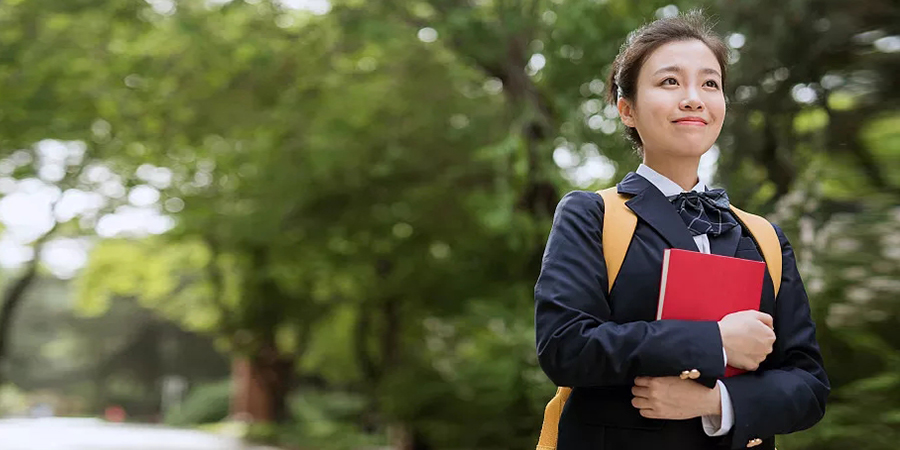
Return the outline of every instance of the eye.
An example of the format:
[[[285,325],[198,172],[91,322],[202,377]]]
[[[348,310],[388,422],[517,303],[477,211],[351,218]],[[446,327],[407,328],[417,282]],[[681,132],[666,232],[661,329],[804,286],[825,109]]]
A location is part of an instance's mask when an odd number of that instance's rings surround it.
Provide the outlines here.
[[[715,80],[707,80],[704,85],[704,86],[718,89],[719,85],[718,84]]]
[[[674,78],[670,77],[665,79],[664,79],[661,84],[662,85],[673,85],[673,86],[678,84],[677,80]]]

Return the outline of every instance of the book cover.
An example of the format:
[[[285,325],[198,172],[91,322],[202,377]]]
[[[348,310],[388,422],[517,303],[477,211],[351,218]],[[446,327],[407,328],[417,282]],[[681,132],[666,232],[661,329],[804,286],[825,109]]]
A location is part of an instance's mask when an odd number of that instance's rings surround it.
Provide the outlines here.
[[[752,309],[759,310],[766,263],[762,262],[677,249],[666,249],[664,254],[657,319],[709,321],[718,321],[728,314],[739,311]],[[726,369],[726,377],[745,372],[729,366]]]

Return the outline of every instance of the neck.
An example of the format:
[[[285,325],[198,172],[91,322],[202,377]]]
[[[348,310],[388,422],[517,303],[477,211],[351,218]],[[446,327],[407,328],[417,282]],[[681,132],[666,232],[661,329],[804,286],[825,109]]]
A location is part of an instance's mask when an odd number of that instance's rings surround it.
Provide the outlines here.
[[[676,183],[685,191],[689,191],[699,182],[698,173],[697,175],[700,159],[699,157],[674,158],[665,156],[663,157],[656,156],[651,153],[645,151],[644,156],[643,163],[655,171]]]

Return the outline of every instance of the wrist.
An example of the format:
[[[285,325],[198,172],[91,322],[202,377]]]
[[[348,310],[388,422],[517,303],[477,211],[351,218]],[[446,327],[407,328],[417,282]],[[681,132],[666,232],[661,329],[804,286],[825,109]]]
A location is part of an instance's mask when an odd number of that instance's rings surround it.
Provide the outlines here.
[[[721,325],[721,321],[716,324],[719,326],[720,340],[722,346],[723,352],[724,357],[727,365],[728,355],[728,348],[725,335]]]

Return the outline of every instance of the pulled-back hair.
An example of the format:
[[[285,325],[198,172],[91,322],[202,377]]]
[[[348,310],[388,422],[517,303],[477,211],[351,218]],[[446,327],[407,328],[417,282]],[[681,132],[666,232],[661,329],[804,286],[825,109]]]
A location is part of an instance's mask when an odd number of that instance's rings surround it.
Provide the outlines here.
[[[712,51],[719,63],[722,77],[722,88],[725,86],[726,67],[729,50],[719,35],[714,32],[711,25],[700,11],[692,11],[687,13],[667,18],[658,19],[631,32],[622,46],[611,68],[608,83],[607,99],[614,107],[620,97],[634,102],[637,94],[637,83],[641,67],[652,52],[663,45],[671,42],[697,39],[704,43]],[[636,129],[632,127],[626,127],[626,136],[634,143],[637,150],[642,153],[642,141]]]

